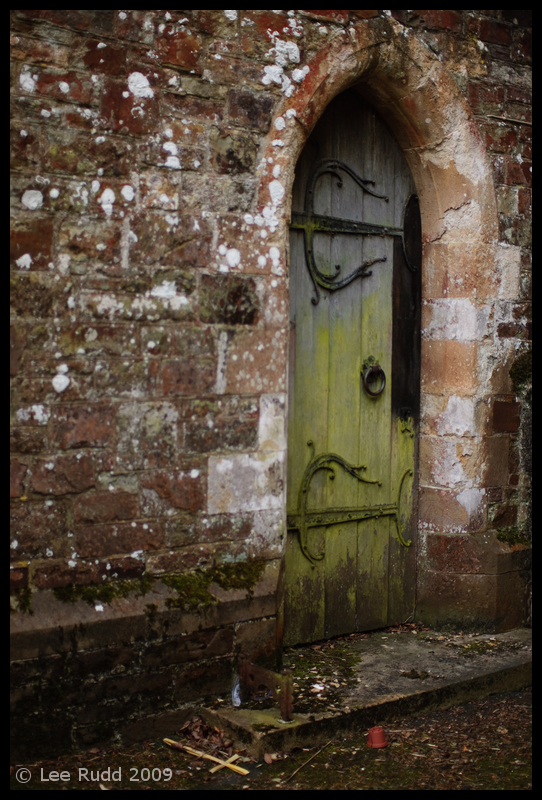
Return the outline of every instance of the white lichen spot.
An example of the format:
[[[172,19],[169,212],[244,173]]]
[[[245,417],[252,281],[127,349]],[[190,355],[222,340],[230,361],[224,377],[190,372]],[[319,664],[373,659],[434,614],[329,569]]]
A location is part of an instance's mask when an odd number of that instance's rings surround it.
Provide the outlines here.
[[[300,53],[298,45],[295,42],[286,40],[276,39],[274,48],[275,52],[275,63],[283,67],[287,66],[288,62],[299,63],[300,59]]]
[[[224,13],[227,19],[231,21],[235,21],[237,18],[237,10],[224,10]]]
[[[66,94],[69,92],[70,88],[68,83],[62,80],[59,84],[59,88],[62,93]]]
[[[135,195],[134,189],[131,185],[127,184],[122,187],[121,192],[122,196],[124,197],[127,202],[129,202],[133,200]]]
[[[290,119],[297,116],[296,110],[292,108],[291,108],[286,111],[285,115],[287,119]],[[307,70],[308,72],[308,67]]]
[[[181,165],[178,157],[176,156],[167,156],[166,160],[163,166],[173,169],[180,169]]]
[[[176,293],[176,286],[175,282],[171,281],[164,280],[161,285],[153,287],[151,291],[151,296],[152,296],[164,299],[169,299],[175,297]]]
[[[30,254],[26,253],[17,259],[15,263],[21,269],[30,269],[32,262],[32,258]]]
[[[115,201],[115,195],[113,190],[107,187],[103,192],[99,200],[100,203],[104,212],[109,216],[111,215],[113,209],[113,205]]]
[[[286,127],[286,123],[283,117],[281,116],[276,119],[275,124],[275,128],[278,130],[282,130]]]
[[[55,199],[59,197],[59,190],[56,188],[52,188],[49,192],[50,197],[53,199]]]
[[[260,268],[264,268],[266,266],[267,260],[265,256],[261,255],[260,255],[257,260],[257,262]]]
[[[97,49],[103,49],[103,48],[107,47],[107,44],[103,42],[99,42],[97,46]]]
[[[269,186],[269,191],[273,205],[278,205],[280,204],[285,194],[285,190],[282,184],[277,180],[273,180]]]
[[[306,64],[303,68],[294,69],[292,73],[292,80],[297,83],[301,83],[309,72],[310,70]]]
[[[149,82],[146,76],[139,72],[134,72],[128,76],[128,87],[132,94],[137,97],[150,98],[154,97],[154,92],[150,86]]]
[[[193,479],[195,479],[199,477],[200,473],[201,472],[197,469],[192,469],[190,473],[190,477]]]
[[[57,264],[59,270],[62,274],[66,274],[69,268],[71,257],[69,254],[63,253],[59,255]]]
[[[240,253],[236,248],[232,248],[227,251],[226,256],[226,260],[228,264],[232,269],[238,266],[240,262]]]
[[[52,385],[56,392],[61,393],[66,390],[70,383],[70,379],[67,375],[61,374],[56,374],[52,381]]]
[[[276,140],[272,140],[271,144],[275,147],[284,147],[284,142],[280,139],[274,139]]]
[[[20,136],[24,138],[28,135],[27,131],[23,129],[23,130],[20,131]]]
[[[43,196],[41,192],[37,190],[26,190],[23,195],[21,199],[22,204],[30,210],[35,210],[41,207],[43,200]]]
[[[19,421],[28,421],[33,419],[41,426],[47,425],[50,415],[45,409],[44,405],[33,405],[28,408],[21,408],[16,412],[16,416]]]
[[[185,295],[176,294],[174,297],[169,300],[169,308],[173,310],[179,310],[183,306],[189,305],[189,301]]]
[[[38,78],[37,74],[32,75],[28,66],[24,66],[20,74],[19,81],[22,89],[27,92],[33,92]]]
[[[95,604],[94,609],[95,607],[95,611],[99,612],[103,612],[104,610],[104,606],[101,604]]]
[[[264,74],[261,80],[262,84],[267,85],[274,83],[278,84],[281,87],[282,83],[283,68],[278,65],[268,65],[264,67]]]
[[[272,175],[273,173],[273,177],[277,178],[280,176],[281,172],[281,166],[277,164],[273,167]]]

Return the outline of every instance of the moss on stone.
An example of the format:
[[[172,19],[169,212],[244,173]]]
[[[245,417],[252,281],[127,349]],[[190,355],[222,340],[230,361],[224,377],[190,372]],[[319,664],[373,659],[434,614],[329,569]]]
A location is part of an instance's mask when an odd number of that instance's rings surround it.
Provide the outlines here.
[[[526,385],[532,383],[532,349],[530,349],[523,353],[516,358],[510,370],[510,375],[513,385],[514,390],[519,392],[524,389]]]
[[[209,606],[217,602],[216,598],[208,591],[212,583],[216,583],[224,590],[241,589],[250,594],[261,576],[265,567],[265,562],[242,562],[233,564],[223,564],[211,570],[180,575],[166,575],[160,577],[160,581],[177,592],[177,598],[167,598],[166,605],[170,608],[185,608],[203,606]]]
[[[32,593],[30,587],[18,588],[11,590],[9,599],[14,601],[14,606],[10,604],[10,612],[17,611],[24,613],[34,614],[31,606],[32,604]]]
[[[532,545],[531,541],[524,536],[520,529],[516,527],[514,527],[507,529],[498,529],[496,533],[496,538],[500,541],[511,545],[516,544],[522,544],[530,547]]]
[[[139,579],[109,581],[103,584],[77,585],[71,584],[53,589],[53,593],[58,601],[73,603],[82,600],[92,606],[98,603],[110,604],[115,598],[132,595],[143,596],[150,592],[156,582],[160,582],[176,592],[177,597],[170,597],[165,600],[167,608],[193,608],[209,606],[218,602],[208,589],[212,583],[216,583],[225,590],[244,589],[249,595],[265,570],[265,562],[243,562],[232,564],[224,564],[207,571],[200,571],[179,575],[144,576]],[[18,603],[20,610],[24,610],[21,605],[23,601],[19,599]],[[27,590],[15,590],[21,592]]]
[[[92,606],[98,602],[108,604],[118,597],[125,597],[132,593],[141,596],[147,594],[152,588],[154,581],[150,576],[144,576],[138,579],[112,581],[98,585],[93,584],[81,585],[70,584],[66,586],[53,589],[53,593],[58,601],[74,603],[81,600]]]

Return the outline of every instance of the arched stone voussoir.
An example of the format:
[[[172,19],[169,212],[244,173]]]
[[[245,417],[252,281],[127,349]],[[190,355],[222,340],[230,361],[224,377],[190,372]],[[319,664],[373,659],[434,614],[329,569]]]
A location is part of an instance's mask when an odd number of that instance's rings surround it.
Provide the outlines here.
[[[270,203],[270,182],[278,179],[285,193],[273,209],[278,218],[289,218],[289,201],[296,163],[307,137],[328,104],[337,94],[353,86],[374,105],[386,121],[404,151],[415,181],[420,201],[424,242],[436,241],[447,235],[453,241],[496,241],[498,234],[498,222],[492,170],[477,125],[472,119],[469,106],[458,90],[453,77],[432,51],[409,30],[393,19],[380,17],[354,23],[308,59],[306,76],[293,93],[279,102],[265,146],[258,196],[261,209]]]

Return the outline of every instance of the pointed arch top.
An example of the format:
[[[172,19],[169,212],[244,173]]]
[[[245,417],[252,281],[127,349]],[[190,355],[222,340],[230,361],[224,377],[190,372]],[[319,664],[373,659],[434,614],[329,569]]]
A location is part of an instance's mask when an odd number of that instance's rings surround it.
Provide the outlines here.
[[[336,95],[353,86],[372,103],[386,121],[404,151],[418,190],[425,243],[438,240],[495,243],[498,236],[498,222],[492,169],[481,137],[466,100],[459,91],[452,76],[435,55],[413,32],[391,18],[378,18],[359,21],[344,29],[307,60],[304,79],[290,97],[284,97],[278,105],[266,143],[258,190],[258,205],[263,209],[271,207],[279,222],[289,223],[289,203],[296,162],[308,136],[327,105]]]

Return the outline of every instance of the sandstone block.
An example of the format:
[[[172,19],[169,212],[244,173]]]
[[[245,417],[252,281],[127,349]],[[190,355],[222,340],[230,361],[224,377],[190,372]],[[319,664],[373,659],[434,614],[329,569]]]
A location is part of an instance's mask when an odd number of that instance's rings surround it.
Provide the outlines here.
[[[100,97],[100,116],[104,119],[106,127],[114,131],[123,131],[127,133],[136,135],[152,132],[159,108],[153,87],[154,79],[151,71],[147,76],[137,70],[134,74],[142,77],[132,83],[136,93],[130,90],[130,81],[121,81],[106,77]]]
[[[203,507],[205,494],[205,477],[198,467],[194,466],[179,470],[157,471],[143,475],[140,482],[143,489],[150,490],[151,497],[145,499],[145,511],[154,517],[155,511],[152,495],[156,495],[161,499],[165,501],[166,513],[172,508],[187,511],[197,511]]]
[[[150,551],[159,549],[164,543],[164,531],[161,523],[155,520],[147,522],[136,521],[130,522],[108,524],[77,526],[73,544],[74,548],[80,557],[85,558],[106,556],[137,551]]]
[[[277,393],[286,391],[286,376],[284,370],[287,348],[287,331],[280,329],[253,330],[240,328],[228,337],[224,355],[225,391],[234,394],[252,394],[256,392]]]
[[[10,507],[11,531],[11,552],[21,557],[30,556],[41,556],[45,557],[48,550],[56,555],[62,555],[67,548],[65,538],[68,528],[66,517],[66,510],[65,505],[48,501],[44,503],[33,503],[25,502],[14,505]]]
[[[258,404],[255,399],[225,398],[215,401],[190,401],[184,408],[184,416],[185,446],[188,451],[197,453],[243,450],[251,450],[255,448],[258,437]]]
[[[477,384],[476,364],[477,350],[477,342],[431,341],[422,340],[422,390],[431,393],[455,394],[461,396],[474,394]]]
[[[139,505],[137,496],[124,492],[98,492],[77,498],[74,505],[74,518],[76,522],[91,523],[118,521],[128,519],[132,519],[138,515]]]
[[[51,559],[48,563],[43,563],[35,567],[33,574],[33,584],[40,589],[51,589],[72,584],[77,585],[97,584],[101,586],[104,582],[104,578],[129,579],[141,577],[145,571],[145,564],[140,559],[129,556],[124,556],[117,558],[111,558],[101,562],[92,561],[91,563],[79,561],[73,567],[71,562],[60,561]]]
[[[209,460],[207,511],[211,514],[281,508],[284,500],[284,452],[232,455],[227,457],[211,456]]]
[[[114,435],[114,421],[113,410],[108,406],[95,406],[86,408],[78,407],[64,407],[59,409],[55,416],[55,445],[62,450],[84,447],[102,447],[109,444]]]
[[[493,406],[493,429],[495,433],[502,432],[515,432],[519,430],[521,418],[521,403],[516,401],[503,401],[495,400]]]
[[[228,114],[231,121],[238,125],[246,125],[252,128],[255,128],[265,133],[269,130],[273,110],[275,103],[275,98],[269,95],[254,92],[244,89],[230,89],[228,96]]]
[[[472,532],[482,529],[485,523],[487,510],[484,489],[475,488],[471,489],[453,490],[436,489],[423,486],[420,490],[419,503],[419,523],[420,529],[431,529],[442,532]]]
[[[28,567],[16,563],[11,565],[10,566],[10,590],[15,589],[24,588],[28,586]]]
[[[51,276],[38,272],[28,274],[13,274],[10,279],[10,301],[16,316],[31,316],[42,319],[51,315],[56,292]]]
[[[508,485],[509,471],[509,449],[510,443],[508,435],[495,435],[486,438],[485,443],[487,453],[486,468],[483,479],[486,486],[504,486]]]
[[[17,459],[10,459],[10,498],[20,497],[24,491],[23,481],[28,468],[27,465],[21,462]]]
[[[117,465],[122,469],[167,467],[177,456],[177,426],[178,412],[170,403],[130,403],[120,406],[118,413],[118,427],[119,431]]]
[[[257,323],[260,314],[259,303],[256,291],[256,284],[254,279],[231,275],[204,275],[201,282],[200,297],[200,318],[203,323],[220,323],[230,325],[253,325]]]
[[[10,231],[10,263],[13,268],[26,270],[31,269],[36,270],[47,269],[52,257],[53,220],[49,217],[41,218],[32,217],[31,219],[23,220],[18,224],[13,226]]]
[[[38,493],[59,495],[76,492],[82,492],[96,484],[96,473],[93,459],[89,456],[79,454],[72,456],[54,456],[49,459],[41,459],[34,463],[30,485],[33,491]]]

